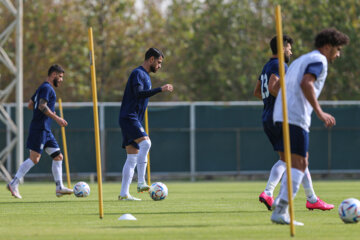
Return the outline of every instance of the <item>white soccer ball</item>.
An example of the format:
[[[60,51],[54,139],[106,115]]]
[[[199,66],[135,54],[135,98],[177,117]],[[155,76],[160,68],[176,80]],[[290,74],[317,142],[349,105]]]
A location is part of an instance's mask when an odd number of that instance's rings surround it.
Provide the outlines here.
[[[89,196],[90,192],[90,188],[88,184],[85,182],[80,182],[76,183],[73,189],[74,193],[75,196],[78,197],[85,197]]]
[[[344,222],[345,223],[357,223],[360,219],[360,202],[358,199],[352,198],[350,198],[343,201],[342,202],[339,207],[338,212],[340,217]]]
[[[162,200],[166,198],[168,194],[168,189],[166,185],[160,182],[155,182],[150,186],[149,193],[151,198],[155,201]]]

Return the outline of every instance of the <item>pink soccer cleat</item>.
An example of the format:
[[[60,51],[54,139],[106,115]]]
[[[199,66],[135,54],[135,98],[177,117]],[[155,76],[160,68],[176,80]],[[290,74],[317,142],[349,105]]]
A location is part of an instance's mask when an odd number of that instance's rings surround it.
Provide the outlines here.
[[[265,204],[268,210],[271,211],[271,207],[274,201],[274,198],[272,196],[268,196],[265,192],[262,192],[259,196],[259,201]]]
[[[322,200],[318,197],[317,198],[317,202],[314,203],[310,203],[308,200],[306,203],[306,209],[307,207],[310,211],[311,210],[317,209],[325,211],[326,210],[330,210],[334,208],[334,205],[330,204],[327,203]]]

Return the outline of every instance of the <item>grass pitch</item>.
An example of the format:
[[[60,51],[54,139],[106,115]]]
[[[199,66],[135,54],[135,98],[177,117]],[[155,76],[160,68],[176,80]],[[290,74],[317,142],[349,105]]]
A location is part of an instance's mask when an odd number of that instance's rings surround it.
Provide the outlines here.
[[[169,197],[163,201],[156,202],[150,199],[147,193],[138,194],[134,183],[131,187],[131,192],[134,196],[142,198],[142,202],[119,202],[117,198],[120,188],[120,183],[107,183],[103,184],[104,208],[105,217],[99,220],[99,209],[97,189],[97,184],[90,185],[92,194],[87,198],[77,198],[73,195],[56,198],[55,193],[55,187],[53,183],[27,183],[20,186],[20,191],[24,199],[14,199],[5,188],[5,183],[1,182],[3,186],[0,196],[0,239],[8,240],[15,239],[27,240],[72,239],[112,239],[221,239],[291,239],[289,226],[272,224],[270,220],[270,213],[258,200],[258,196],[265,186],[265,182],[165,182],[169,190]],[[296,239],[358,239],[360,232],[360,224],[344,224],[338,217],[337,209],[341,201],[350,197],[360,198],[360,181],[315,181],[314,185],[317,195],[327,202],[335,204],[335,209],[328,211],[310,211],[305,208],[305,201],[304,190],[300,190],[294,202],[295,206],[295,219],[304,222],[305,226],[296,228]],[[136,217],[138,221],[119,221],[118,218],[124,213],[130,213]]]

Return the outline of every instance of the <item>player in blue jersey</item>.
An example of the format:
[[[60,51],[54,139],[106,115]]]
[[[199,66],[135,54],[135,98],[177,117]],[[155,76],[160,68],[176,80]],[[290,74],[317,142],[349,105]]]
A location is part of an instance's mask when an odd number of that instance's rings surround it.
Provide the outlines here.
[[[279,65],[277,53],[277,45],[276,36],[270,40],[270,46],[273,55],[267,63],[266,63],[258,80],[254,91],[254,95],[263,100],[264,108],[262,116],[263,128],[274,149],[275,150],[279,148],[277,140],[279,131],[273,122],[273,111],[276,97],[278,94],[280,88],[279,73]],[[260,202],[264,203],[270,211],[274,201],[273,194],[275,188],[279,182],[286,169],[286,164],[281,156],[280,159],[272,167],[265,190],[259,195]],[[309,209],[329,210],[334,208],[334,205],[326,203],[317,197],[313,188],[311,176],[308,168],[306,168],[304,177],[302,183],[307,198],[306,207]],[[285,70],[286,73],[288,68],[287,63],[289,63],[292,53],[291,48],[293,43],[293,39],[285,34],[283,37],[284,50]]]
[[[155,48],[150,48],[145,54],[145,59],[142,65],[134,69],[130,75],[125,89],[120,111],[119,122],[122,132],[123,142],[122,147],[126,149],[127,154],[127,158],[122,171],[122,182],[121,191],[118,200],[136,201],[141,200],[130,195],[129,190],[130,184],[132,180],[135,168],[137,165],[138,180],[137,191],[140,192],[147,191],[149,188],[145,181],[145,175],[147,163],[147,156],[151,146],[151,142],[142,125],[144,118],[145,111],[148,105],[149,97],[161,92],[173,92],[173,87],[170,83],[157,88],[152,88],[150,76],[151,72],[156,73],[161,67],[164,56],[162,52]]]
[[[348,36],[331,27],[318,33],[315,39],[315,50],[299,57],[290,66],[285,77],[287,105],[288,105],[288,117],[290,137],[291,158],[292,166],[291,170],[293,195],[295,197],[300,185],[303,180],[308,163],[309,130],[311,123],[311,115],[313,110],[326,127],[333,127],[335,124],[335,118],[322,110],[317,99],[321,92],[326,79],[328,67],[328,63],[332,63],[336,58],[340,57],[342,46],[348,44],[349,40]],[[280,194],[273,204],[274,210],[271,217],[272,222],[282,224],[290,224],[290,217],[288,211],[288,201],[287,176],[286,173],[282,179]],[[280,133],[276,150],[280,152],[281,159],[284,159],[284,151],[281,125],[283,121],[282,108],[282,97],[280,94],[275,101],[273,117],[275,124],[279,127]],[[303,225],[302,223],[294,221],[295,225]]]
[[[48,76],[45,82],[41,84],[29,101],[28,106],[29,109],[33,110],[33,117],[30,125],[28,138],[27,141],[27,147],[30,151],[30,155],[20,166],[15,176],[7,186],[8,189],[15,198],[22,198],[18,189],[19,182],[32,167],[39,162],[43,149],[53,158],[52,167],[52,171],[56,185],[56,196],[60,197],[66,194],[72,194],[74,191],[63,186],[62,177],[62,164],[63,156],[60,151],[58,144],[51,131],[51,123],[54,119],[58,125],[62,127],[67,126],[67,122],[56,114],[55,110],[56,94],[54,89],[60,86],[63,81],[64,69],[59,65],[54,64],[48,69]]]

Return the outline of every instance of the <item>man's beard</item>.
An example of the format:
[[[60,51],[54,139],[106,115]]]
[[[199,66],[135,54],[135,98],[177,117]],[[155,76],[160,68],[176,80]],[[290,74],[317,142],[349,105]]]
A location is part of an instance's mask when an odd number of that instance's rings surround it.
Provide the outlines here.
[[[157,71],[155,67],[154,66],[150,66],[150,71],[154,73]]]
[[[288,56],[284,55],[284,59],[285,63],[289,63],[290,61],[290,56]]]
[[[59,79],[58,77],[55,77],[53,81],[53,85],[56,87],[58,87],[58,83]]]

